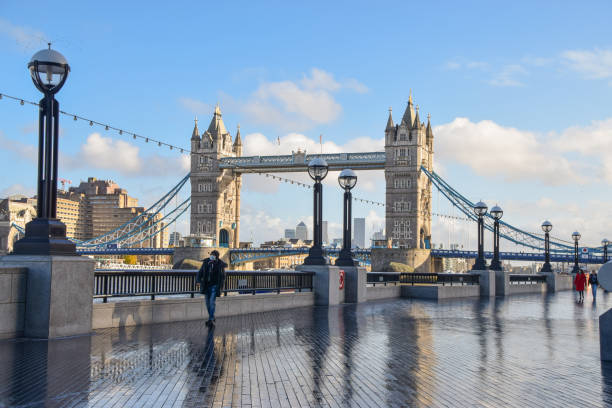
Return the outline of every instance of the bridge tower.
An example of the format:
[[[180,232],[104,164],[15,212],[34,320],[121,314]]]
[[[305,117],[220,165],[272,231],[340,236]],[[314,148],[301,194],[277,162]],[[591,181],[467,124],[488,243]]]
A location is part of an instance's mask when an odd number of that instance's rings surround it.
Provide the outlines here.
[[[224,157],[239,157],[242,153],[242,144],[239,125],[237,131],[236,137],[233,143],[231,134],[226,130],[220,109],[217,104],[208,129],[200,136],[196,118],[191,140],[191,205],[190,234],[195,237],[213,239],[218,247],[238,248],[239,244],[239,232],[241,175],[233,170],[219,168],[219,160]]]
[[[385,145],[386,159],[385,168],[386,190],[386,236],[392,247],[402,249],[412,249],[425,250],[430,248],[431,240],[431,182],[424,173],[420,170],[422,165],[431,172],[433,164],[433,135],[429,114],[426,125],[420,121],[418,106],[413,106],[412,95],[410,95],[406,109],[399,124],[394,124],[390,108],[385,133]]]

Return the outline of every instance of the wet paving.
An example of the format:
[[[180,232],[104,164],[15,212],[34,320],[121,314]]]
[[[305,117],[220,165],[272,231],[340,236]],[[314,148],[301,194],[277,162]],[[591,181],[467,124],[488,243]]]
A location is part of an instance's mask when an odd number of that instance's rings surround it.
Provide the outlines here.
[[[95,335],[55,341],[0,340],[0,407],[230,407],[462,407],[584,407],[612,405],[612,366],[600,365],[597,317],[612,306],[612,294],[601,294],[597,304],[593,305],[589,295],[584,304],[576,304],[570,291],[553,295],[525,295],[487,300],[471,299],[441,302],[401,299],[327,308],[315,307],[220,318],[214,331],[209,331],[201,321],[96,331]]]

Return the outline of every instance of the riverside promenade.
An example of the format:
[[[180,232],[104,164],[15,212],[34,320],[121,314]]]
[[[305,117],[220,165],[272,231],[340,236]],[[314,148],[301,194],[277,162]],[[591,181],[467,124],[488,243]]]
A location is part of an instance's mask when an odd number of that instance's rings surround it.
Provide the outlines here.
[[[99,330],[92,335],[52,341],[0,340],[0,407],[318,407],[473,407],[589,407],[612,406],[612,366],[602,365],[599,359],[598,316],[612,306],[612,295],[600,292],[597,304],[593,306],[590,293],[584,304],[575,304],[572,291],[547,295],[519,295],[503,298],[436,301],[396,299],[328,307],[312,307],[219,318],[215,331],[209,331],[201,321]]]

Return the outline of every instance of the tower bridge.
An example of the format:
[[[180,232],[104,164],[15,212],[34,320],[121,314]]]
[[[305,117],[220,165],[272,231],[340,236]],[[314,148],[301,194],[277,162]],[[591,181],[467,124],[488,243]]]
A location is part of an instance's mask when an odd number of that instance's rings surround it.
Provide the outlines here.
[[[431,181],[423,169],[433,173],[433,134],[429,114],[426,124],[420,120],[418,107],[414,107],[411,94],[400,123],[394,123],[390,108],[385,130],[385,152],[375,152],[322,154],[308,154],[302,151],[294,152],[290,155],[241,157],[243,147],[239,125],[234,138],[226,127],[218,104],[207,130],[201,134],[196,120],[191,139],[191,212],[190,235],[215,241],[221,247],[238,248],[240,233],[240,193],[242,182],[241,177],[243,173],[292,172],[305,172],[309,161],[319,156],[326,160],[331,170],[350,168],[354,170],[384,170],[386,186],[386,230],[391,246],[402,249],[429,249],[431,239]]]
[[[385,217],[387,250],[385,261],[397,261],[417,267],[425,264],[433,257],[471,258],[477,256],[471,251],[454,251],[430,249],[432,208],[431,191],[433,186],[470,220],[477,221],[473,209],[474,204],[433,171],[434,137],[429,114],[426,123],[420,121],[418,107],[414,107],[411,95],[399,124],[393,120],[391,108],[384,131],[385,141],[384,151],[317,154],[299,150],[286,155],[242,156],[243,145],[239,125],[234,137],[226,128],[220,108],[216,107],[207,130],[201,133],[196,120],[191,137],[191,172],[149,209],[126,224],[102,236],[83,242],[76,242],[79,252],[86,254],[174,254],[173,249],[135,248],[157,231],[166,228],[185,212],[190,211],[190,233],[191,237],[207,239],[216,246],[228,248],[230,257],[236,264],[273,256],[285,256],[296,249],[277,249],[270,251],[239,248],[242,174],[248,173],[306,172],[308,164],[314,158],[324,158],[333,172],[349,168],[356,170],[383,170],[385,178]],[[540,261],[544,243],[543,236],[525,231],[500,220],[500,237],[526,248],[527,252],[501,252],[501,259]],[[150,229],[148,220],[168,209],[168,205],[188,180],[191,186],[191,196],[159,220],[165,222],[161,228]],[[573,245],[560,240],[550,239],[551,261],[566,262],[573,253]],[[589,256],[579,258],[581,262],[596,263],[601,261],[602,247],[589,249]],[[373,251],[365,250],[356,256],[363,262],[374,262]],[[485,217],[485,228],[493,231],[493,219],[488,213]]]

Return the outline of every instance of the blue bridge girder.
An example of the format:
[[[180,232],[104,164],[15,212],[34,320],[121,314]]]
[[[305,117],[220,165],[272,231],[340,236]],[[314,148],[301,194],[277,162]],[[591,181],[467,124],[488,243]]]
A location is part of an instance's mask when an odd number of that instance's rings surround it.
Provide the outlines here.
[[[77,254],[82,255],[174,255],[174,248],[90,248],[77,248]]]
[[[500,252],[500,260],[514,260],[525,261],[544,262],[544,253],[520,252]],[[477,251],[448,250],[440,249],[434,249],[430,251],[432,257],[447,258],[456,258],[473,259],[477,258]],[[579,254],[579,263],[598,264],[603,264],[603,256],[587,255]],[[550,253],[550,262],[574,262],[574,254],[566,254]],[[484,251],[485,258],[489,259],[493,258],[493,251]]]

